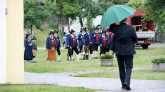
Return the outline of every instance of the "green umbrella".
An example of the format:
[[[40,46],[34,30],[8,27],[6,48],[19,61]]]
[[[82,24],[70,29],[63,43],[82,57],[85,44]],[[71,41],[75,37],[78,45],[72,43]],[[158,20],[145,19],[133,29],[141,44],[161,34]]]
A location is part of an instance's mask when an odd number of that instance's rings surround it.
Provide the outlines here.
[[[112,6],[103,14],[101,22],[101,27],[105,27],[109,26],[109,25],[114,23],[119,22],[124,19],[134,14],[135,11],[136,10],[126,5],[115,5],[113,6]]]

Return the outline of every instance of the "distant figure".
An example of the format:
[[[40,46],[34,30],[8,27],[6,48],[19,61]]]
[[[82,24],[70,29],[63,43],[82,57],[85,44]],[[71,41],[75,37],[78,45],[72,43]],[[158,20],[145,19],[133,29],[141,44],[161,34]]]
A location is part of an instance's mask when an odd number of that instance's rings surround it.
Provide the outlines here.
[[[92,39],[93,47],[92,45],[93,49],[93,53],[95,58],[97,57],[97,53],[99,44],[99,36],[100,38],[99,29],[97,28],[95,28],[95,32],[94,32],[90,35],[92,35]]]
[[[56,44],[56,38],[54,36],[54,32],[50,31],[49,35],[46,40],[46,50],[48,51],[48,55],[47,60],[49,60],[51,63],[51,61],[55,61],[56,59],[56,46],[55,48]]]
[[[76,32],[72,29],[71,28],[70,34],[67,35],[67,43],[68,47],[67,45],[68,49],[68,56],[69,56],[68,60],[70,61],[74,58],[72,57],[73,55],[73,50],[76,52],[77,56],[77,60],[78,62],[80,57],[79,56],[79,52],[77,46],[77,39],[75,34],[73,33]]]
[[[102,36],[101,36],[99,41],[100,47],[100,55],[103,54],[105,54],[109,52],[109,46],[110,38],[108,32],[107,34],[107,30],[102,32]]]
[[[60,56],[61,52],[60,51],[61,44],[60,46],[60,39],[58,35],[58,31],[55,31],[54,35],[56,40],[56,48],[58,55],[57,59],[58,57],[57,61],[61,62],[59,61],[61,61]]]
[[[93,37],[92,39],[92,33],[88,31],[89,39],[89,50],[90,54],[89,58],[90,60],[94,57],[93,54],[93,49],[94,51],[93,46],[93,42],[92,41]]]
[[[29,34],[27,34],[24,41],[24,45],[25,49],[24,54],[24,60],[26,60],[26,63],[30,63],[30,62],[33,58],[32,48],[31,37]]]
[[[67,37],[66,32],[64,32],[63,37],[63,47],[66,48],[66,39]]]
[[[119,25],[114,24],[110,25],[110,31],[114,33],[114,36],[112,42],[111,40],[111,44],[110,49],[114,51],[117,57],[118,64],[119,68],[120,80],[121,80],[122,88],[127,90],[131,90],[130,86],[130,82],[131,76],[133,65],[133,58],[135,53],[135,49],[134,46],[136,41],[137,43],[137,36],[135,32],[135,31],[132,26],[127,25],[125,21],[127,19],[123,19],[125,20],[121,21],[121,24]]]
[[[36,63],[37,50],[37,44],[35,36],[32,40],[32,46],[33,58],[33,63]]]
[[[78,36],[78,45],[79,51],[80,59],[83,59],[83,49],[84,37],[84,31],[85,30],[81,29],[80,34]]]

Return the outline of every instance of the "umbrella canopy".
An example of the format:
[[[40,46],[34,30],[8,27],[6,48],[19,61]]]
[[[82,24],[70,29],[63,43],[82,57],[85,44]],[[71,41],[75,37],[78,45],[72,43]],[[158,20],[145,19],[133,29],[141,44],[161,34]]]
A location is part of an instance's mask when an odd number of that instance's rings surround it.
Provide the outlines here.
[[[122,21],[124,19],[134,14],[135,11],[136,10],[126,5],[115,5],[113,6],[112,6],[103,14],[101,22],[101,27],[106,27],[110,25],[111,24]]]

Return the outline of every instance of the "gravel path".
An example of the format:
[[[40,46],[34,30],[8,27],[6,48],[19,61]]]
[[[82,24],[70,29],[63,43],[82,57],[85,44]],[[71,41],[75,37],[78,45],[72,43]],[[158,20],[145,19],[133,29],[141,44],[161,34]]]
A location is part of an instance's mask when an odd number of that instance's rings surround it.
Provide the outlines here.
[[[63,86],[79,87],[83,87],[98,90],[102,90],[97,92],[126,92],[126,91],[121,89],[121,87],[119,79],[103,78],[96,78],[78,77],[74,77],[72,76],[78,73],[27,73],[26,71],[25,76],[25,84],[51,84]],[[160,81],[156,80],[137,80],[133,79],[131,83],[132,90],[128,92],[165,92],[165,80]]]

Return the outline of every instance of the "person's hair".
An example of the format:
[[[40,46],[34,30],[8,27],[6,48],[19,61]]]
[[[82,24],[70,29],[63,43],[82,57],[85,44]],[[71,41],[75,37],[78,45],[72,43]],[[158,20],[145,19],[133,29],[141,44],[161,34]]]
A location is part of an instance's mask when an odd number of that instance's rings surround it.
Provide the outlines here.
[[[126,17],[125,20],[124,18],[121,22],[120,20],[120,23],[125,23],[127,19]]]
[[[30,35],[31,34],[26,34],[25,38],[28,39],[28,38]]]

